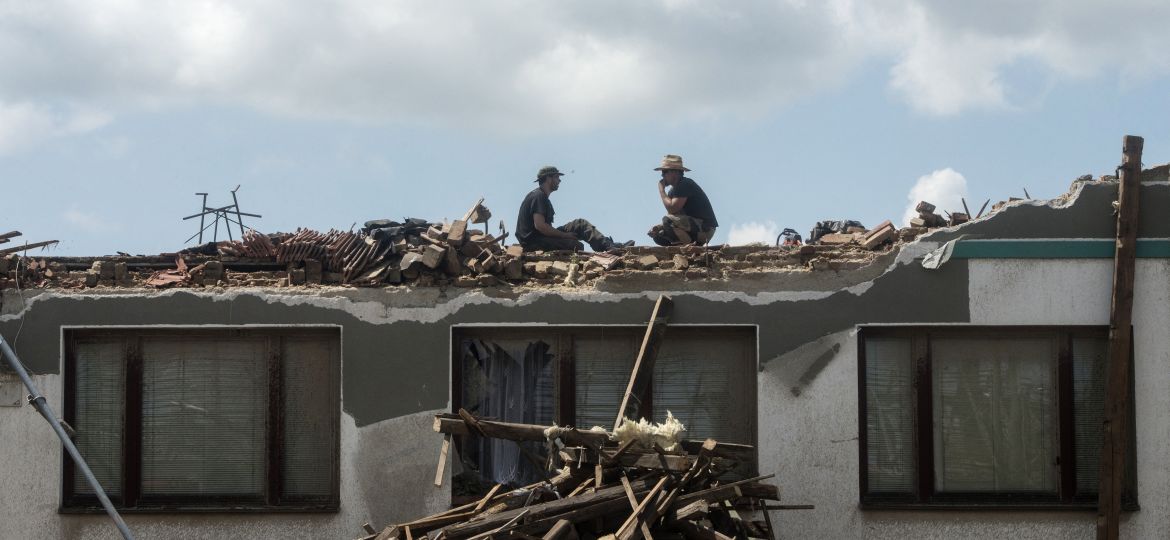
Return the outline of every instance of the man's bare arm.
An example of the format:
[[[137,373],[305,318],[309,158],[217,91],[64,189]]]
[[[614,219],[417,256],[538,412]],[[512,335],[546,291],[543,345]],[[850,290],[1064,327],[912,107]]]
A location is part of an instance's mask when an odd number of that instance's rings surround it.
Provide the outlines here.
[[[666,210],[670,214],[679,214],[687,201],[687,197],[671,197],[666,194],[665,186],[665,182],[659,180],[658,187],[661,200]]]
[[[539,213],[534,213],[533,215],[534,227],[537,231],[546,236],[550,237],[569,238],[576,239],[576,236],[556,229],[547,223],[544,215]]]

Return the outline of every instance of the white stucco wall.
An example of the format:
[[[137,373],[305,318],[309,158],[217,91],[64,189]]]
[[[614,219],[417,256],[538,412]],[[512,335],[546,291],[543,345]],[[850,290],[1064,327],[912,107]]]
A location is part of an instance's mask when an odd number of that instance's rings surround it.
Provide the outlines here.
[[[858,506],[857,338],[853,329],[833,333],[765,363],[758,377],[759,471],[775,474],[786,504],[814,504],[815,510],[772,512],[781,538],[888,538],[902,540],[921,538],[1094,538],[1093,512],[862,511]],[[342,449],[341,512],[334,514],[133,514],[125,517],[138,538],[354,538],[360,534],[360,524],[368,521],[377,526],[427,515],[444,509],[449,499],[449,476],[442,489],[431,485],[441,437],[431,431],[432,410],[357,427],[352,417],[343,414],[341,426]],[[1121,533],[1127,538],[1170,538],[1170,466],[1170,393],[1170,260],[1142,259],[1138,263],[1134,309],[1137,429],[1140,512],[1125,514]],[[1018,325],[1107,324],[1110,300],[1111,260],[969,260],[970,323],[974,325]],[[118,538],[105,515],[62,515],[57,512],[60,490],[60,446],[51,430],[29,405],[0,409],[0,536],[0,540],[52,538]],[[61,376],[41,375],[35,379],[55,409],[61,412]],[[823,367],[813,365],[836,348]],[[802,381],[802,375],[813,371],[816,375]]]
[[[428,411],[357,428],[352,418],[343,414],[341,426],[341,504],[339,513],[307,514],[124,514],[124,519],[137,539],[222,540],[232,539],[301,538],[347,539],[362,536],[361,523],[369,522],[379,526],[435,513],[445,509],[449,499],[449,470],[443,489],[432,486],[442,436],[431,431],[435,411]],[[51,428],[28,404],[18,408],[0,408],[0,459],[5,460],[0,472],[0,540],[67,539],[118,539],[122,538],[106,514],[82,515],[58,514],[62,448]],[[61,377],[57,375],[37,375],[34,380],[58,415],[61,410]]]
[[[772,512],[783,538],[949,539],[966,538],[1058,539],[1095,538],[1095,512],[864,511],[859,508],[859,472],[856,332],[844,331],[822,338],[767,364],[759,379],[760,471],[777,473],[776,482],[782,486],[784,504],[814,504],[816,510]],[[1135,392],[1139,501],[1143,510],[1123,515],[1121,534],[1126,539],[1170,539],[1170,466],[1170,390],[1170,260],[1140,259],[1136,272],[1134,310],[1136,387]],[[1111,296],[1112,260],[1031,260],[969,260],[971,325],[1108,325]],[[841,346],[839,352],[809,386],[794,394],[791,376],[836,344]]]

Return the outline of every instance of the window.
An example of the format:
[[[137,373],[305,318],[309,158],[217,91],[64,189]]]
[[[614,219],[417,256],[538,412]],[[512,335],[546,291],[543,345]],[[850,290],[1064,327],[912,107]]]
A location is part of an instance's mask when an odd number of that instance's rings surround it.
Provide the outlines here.
[[[509,422],[612,428],[645,331],[645,327],[455,327],[453,333],[454,409],[465,408],[474,414]],[[756,340],[754,327],[670,326],[657,355],[646,405],[652,419],[661,423],[668,410],[687,427],[687,439],[713,438],[722,442],[755,444],[756,399]],[[458,458],[453,493],[457,501],[485,492],[495,484],[524,485],[540,478],[515,443],[494,439],[467,438],[457,444]],[[533,455],[544,455],[543,445],[534,444],[526,447]]]
[[[1101,442],[1107,331],[1100,328],[928,328],[864,327],[859,343],[861,502],[868,507],[925,506],[1096,506],[1098,465]],[[1122,502],[1136,508],[1132,457],[1127,460],[1127,489]]]
[[[154,329],[66,330],[65,416],[76,432],[75,443],[112,501],[125,510],[334,511],[338,509],[339,383],[340,335],[337,329],[306,328],[250,329]],[[64,463],[63,509],[77,511],[101,510],[92,490],[67,457]]]

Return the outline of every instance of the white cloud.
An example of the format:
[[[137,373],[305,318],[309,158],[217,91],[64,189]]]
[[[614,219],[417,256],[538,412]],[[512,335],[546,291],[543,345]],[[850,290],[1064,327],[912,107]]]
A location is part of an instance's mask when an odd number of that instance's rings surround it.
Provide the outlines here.
[[[754,243],[763,243],[769,245],[774,245],[779,234],[780,230],[775,222],[769,220],[764,222],[750,222],[739,224],[733,224],[728,236],[728,243],[731,245],[744,245]]]
[[[107,124],[111,119],[110,115],[92,109],[76,107],[55,109],[47,106],[31,102],[9,103],[0,101],[0,155],[7,154],[33,146],[46,140],[93,131]]]
[[[1011,108],[1019,86],[1012,71],[1026,69],[1060,82],[1116,71],[1127,76],[1154,77],[1170,72],[1170,55],[1164,55],[1164,23],[1170,16],[1170,2],[1058,0],[963,2],[928,2],[924,0],[855,0],[760,2],[661,0],[656,2],[500,0],[496,2],[405,0],[394,2],[339,0],[289,5],[269,0],[215,0],[159,3],[142,0],[44,0],[33,3],[0,3],[0,105],[5,119],[17,114],[11,107],[58,108],[64,103],[83,103],[94,109],[128,111],[146,107],[208,103],[253,109],[288,116],[478,129],[506,133],[560,132],[638,121],[681,120],[729,115],[755,117],[843,82],[862,61],[890,62],[888,88],[916,110],[935,115],[955,114],[974,108]],[[21,121],[52,137],[81,132],[102,116],[71,129],[45,128],[43,111]],[[1100,21],[1127,21],[1124,32],[1102,31]],[[12,127],[0,127],[0,145],[12,146]]]
[[[61,216],[65,222],[75,226],[88,233],[94,233],[114,231],[121,229],[118,225],[110,221],[106,218],[96,213],[80,209],[75,203],[68,209],[62,212]]]
[[[903,224],[908,224],[909,220],[918,216],[915,208],[920,201],[926,201],[936,206],[935,213],[945,217],[944,211],[948,212],[962,208],[962,199],[967,196],[967,183],[964,176],[950,168],[945,168],[920,177],[907,195],[908,203],[903,218]]]

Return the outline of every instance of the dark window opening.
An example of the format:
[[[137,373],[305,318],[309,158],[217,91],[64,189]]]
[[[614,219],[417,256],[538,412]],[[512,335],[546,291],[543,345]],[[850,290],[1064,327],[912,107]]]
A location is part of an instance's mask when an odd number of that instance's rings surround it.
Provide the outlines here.
[[[612,429],[644,332],[644,327],[454,327],[453,332],[453,409],[465,408],[474,414],[508,422]],[[670,327],[655,362],[647,404],[652,421],[663,422],[668,410],[686,426],[685,438],[701,440],[708,437],[727,443],[756,444],[756,329],[748,327]],[[515,442],[464,436],[457,439],[452,487],[453,501],[457,504],[480,497],[497,483],[516,488],[540,480],[539,472]],[[540,443],[525,443],[530,454],[543,460],[548,450]],[[743,474],[755,472],[755,462],[743,465]]]
[[[859,376],[861,500],[865,507],[1095,507],[1097,500],[1098,467],[1101,444],[1107,329],[1096,327],[1058,328],[946,328],[872,327],[863,329],[859,341]],[[1135,453],[1131,442],[1122,504],[1128,509],[1136,509]]]
[[[121,509],[133,511],[337,511],[339,500],[340,335],[337,329],[304,328],[252,329],[156,329],[66,330],[65,417],[76,430],[75,443],[114,503]],[[63,511],[101,511],[89,485],[66,457],[64,464]]]

